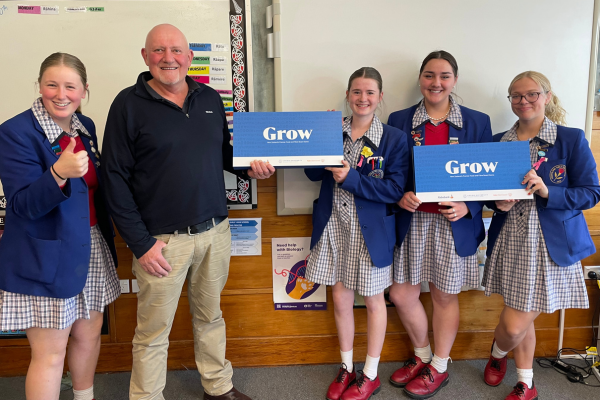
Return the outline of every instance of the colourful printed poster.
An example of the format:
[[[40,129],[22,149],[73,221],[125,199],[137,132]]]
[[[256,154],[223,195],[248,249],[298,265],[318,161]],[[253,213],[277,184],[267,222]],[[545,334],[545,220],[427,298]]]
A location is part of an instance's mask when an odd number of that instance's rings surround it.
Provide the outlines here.
[[[305,277],[307,259],[310,252],[310,237],[293,237],[291,238],[272,238],[273,287],[273,297],[275,310],[327,310],[325,285],[321,285],[308,281]]]

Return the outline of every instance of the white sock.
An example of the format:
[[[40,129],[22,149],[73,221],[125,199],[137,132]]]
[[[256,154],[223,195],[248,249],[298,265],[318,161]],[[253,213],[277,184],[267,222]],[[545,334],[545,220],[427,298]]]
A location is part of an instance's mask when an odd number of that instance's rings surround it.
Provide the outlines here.
[[[353,349],[350,350],[346,352],[340,350],[340,351],[342,362],[345,365],[348,372],[352,372],[353,370]]]
[[[430,343],[426,347],[418,348],[415,347],[414,350],[415,356],[419,357],[422,361],[424,363],[429,363],[432,359]]]
[[[450,357],[446,358],[441,358],[434,354],[431,361],[430,365],[434,367],[439,373],[444,373],[447,369],[447,364]]]
[[[508,353],[508,351],[504,351],[499,348],[496,341],[495,343],[494,341],[492,352],[492,356],[497,359],[500,359],[505,357]]]
[[[93,386],[93,384],[90,388],[83,390],[78,391],[78,390],[73,389],[74,396],[74,400],[92,400],[94,399]]]
[[[533,384],[533,369],[521,369],[517,368],[517,373],[518,381],[525,383],[528,387],[529,388],[531,389]]]
[[[373,380],[377,378],[377,371],[380,358],[380,357],[374,358],[376,357],[372,357],[367,354],[366,360],[365,364],[363,368],[363,373],[371,380]]]

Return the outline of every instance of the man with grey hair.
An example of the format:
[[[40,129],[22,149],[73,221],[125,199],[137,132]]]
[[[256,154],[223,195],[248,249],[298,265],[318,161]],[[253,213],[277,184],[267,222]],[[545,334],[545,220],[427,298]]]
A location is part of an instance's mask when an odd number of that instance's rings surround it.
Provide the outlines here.
[[[168,339],[184,280],[188,280],[188,296],[193,324],[195,360],[202,379],[205,400],[251,400],[233,387],[231,363],[225,359],[226,336],[225,325],[220,308],[220,295],[228,276],[231,241],[222,169],[233,172],[232,161],[233,153],[222,100],[216,91],[187,77],[193,54],[183,33],[173,25],[163,24],[153,28],[148,34],[142,56],[150,71],[141,73],[135,85],[125,89],[116,97],[109,112],[103,144],[104,162],[103,176],[114,221],[121,235],[134,254],[133,271],[139,284],[137,322],[133,346],[133,364],[129,397],[133,400],[162,400],[166,379]],[[275,171],[272,166],[261,161],[253,161],[247,175],[252,178],[262,179],[270,177]]]

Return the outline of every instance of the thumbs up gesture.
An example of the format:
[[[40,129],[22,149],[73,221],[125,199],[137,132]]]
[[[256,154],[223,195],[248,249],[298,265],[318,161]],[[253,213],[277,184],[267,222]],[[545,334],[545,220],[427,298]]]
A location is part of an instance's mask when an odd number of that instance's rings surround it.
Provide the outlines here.
[[[86,174],[88,170],[88,153],[84,150],[74,153],[76,142],[75,138],[70,138],[70,143],[63,151],[60,156],[58,161],[53,165],[55,173],[64,179],[71,178],[79,178]]]

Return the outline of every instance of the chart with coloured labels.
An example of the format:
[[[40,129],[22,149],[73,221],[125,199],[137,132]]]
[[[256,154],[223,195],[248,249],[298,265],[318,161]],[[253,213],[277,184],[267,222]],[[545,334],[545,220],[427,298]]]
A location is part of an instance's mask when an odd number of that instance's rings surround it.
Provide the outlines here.
[[[226,43],[214,43],[190,42],[189,47],[194,53],[192,64],[188,69],[188,75],[196,82],[210,86],[220,94],[225,109],[227,122],[229,130],[233,138],[233,119],[234,105],[233,88],[230,63],[229,45]]]
[[[231,232],[231,256],[248,256],[261,255],[262,251],[261,218],[250,219],[236,218],[230,218],[229,220]]]

